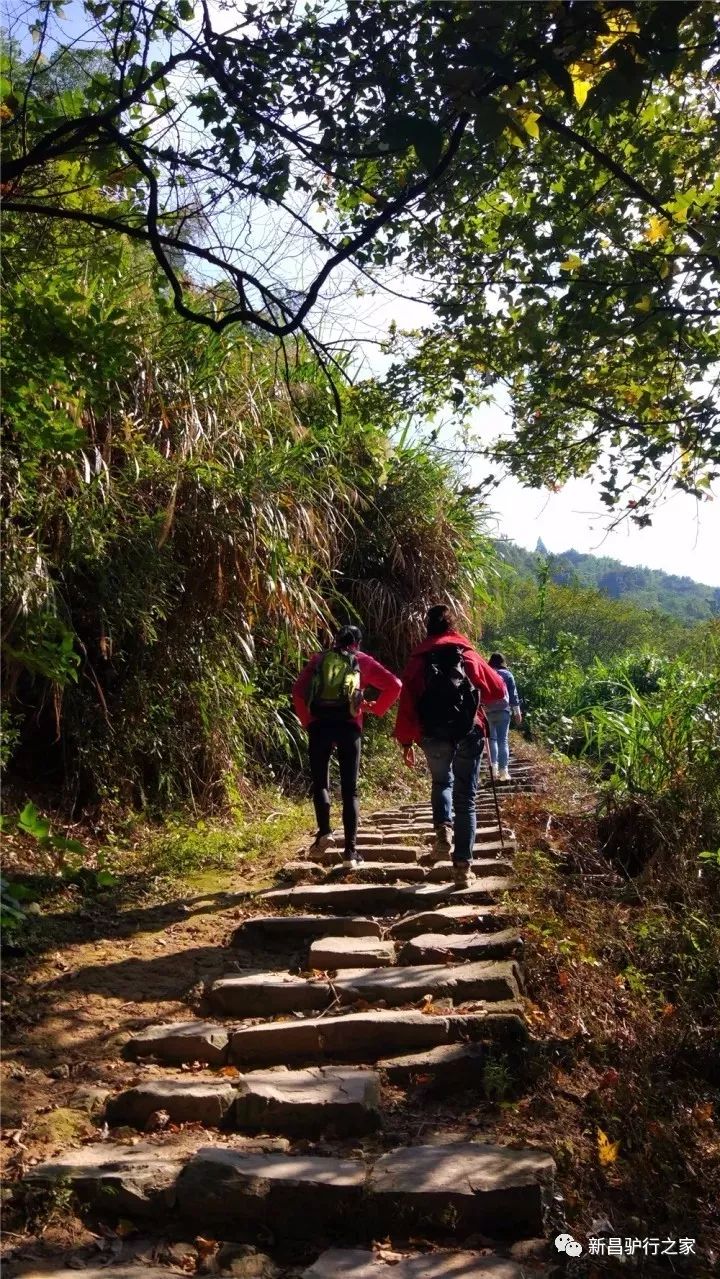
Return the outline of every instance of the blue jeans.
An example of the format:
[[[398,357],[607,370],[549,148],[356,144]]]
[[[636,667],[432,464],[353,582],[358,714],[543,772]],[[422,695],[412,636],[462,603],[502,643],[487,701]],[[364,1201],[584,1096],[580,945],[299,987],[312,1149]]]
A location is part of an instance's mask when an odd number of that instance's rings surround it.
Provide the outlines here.
[[[485,713],[489,727],[489,744],[491,765],[497,765],[501,772],[508,768],[509,756],[509,730],[511,719],[511,711],[508,705],[499,709],[485,708]]]
[[[454,824],[454,863],[471,863],[476,830],[476,800],[480,763],[484,745],[484,734],[476,725],[459,743],[427,737],[421,738],[420,745],[425,755],[432,776],[431,802],[434,825]]]

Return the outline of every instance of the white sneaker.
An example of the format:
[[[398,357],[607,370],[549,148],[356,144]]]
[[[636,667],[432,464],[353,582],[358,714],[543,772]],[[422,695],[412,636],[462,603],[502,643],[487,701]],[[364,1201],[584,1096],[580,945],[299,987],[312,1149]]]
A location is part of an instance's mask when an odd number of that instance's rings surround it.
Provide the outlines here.
[[[324,853],[327,849],[335,848],[335,837],[331,834],[321,834],[318,832],[308,850],[309,855],[318,855]]]
[[[343,861],[343,869],[347,871],[352,871],[356,870],[359,864],[358,860],[355,856],[351,858],[345,858]]]
[[[499,770],[497,765],[493,764],[491,767],[492,776],[494,780],[499,780]]]
[[[497,780],[504,782],[510,782],[511,780],[510,774],[508,768],[497,774]]]

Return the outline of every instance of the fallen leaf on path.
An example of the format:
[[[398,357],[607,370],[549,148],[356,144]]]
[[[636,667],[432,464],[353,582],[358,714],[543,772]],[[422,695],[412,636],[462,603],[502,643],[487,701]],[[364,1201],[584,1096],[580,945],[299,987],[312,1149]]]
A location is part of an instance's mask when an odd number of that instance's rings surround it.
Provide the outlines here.
[[[597,1144],[599,1161],[602,1167],[610,1165],[616,1161],[618,1157],[621,1141],[611,1142],[607,1135],[602,1129],[597,1128]]]

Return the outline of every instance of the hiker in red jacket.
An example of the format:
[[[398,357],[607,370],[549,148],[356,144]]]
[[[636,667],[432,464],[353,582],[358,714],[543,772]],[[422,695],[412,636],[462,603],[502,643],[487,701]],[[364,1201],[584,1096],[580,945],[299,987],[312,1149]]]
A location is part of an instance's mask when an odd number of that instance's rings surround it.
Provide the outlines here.
[[[404,673],[394,735],[403,749],[405,763],[412,767],[415,761],[414,743],[420,742],[432,776],[431,802],[435,832],[434,851],[440,856],[449,856],[454,839],[453,859],[454,877],[457,887],[467,887],[473,880],[471,865],[476,829],[476,798],[481,757],[485,740],[485,724],[480,705],[506,697],[504,682],[474,648],[468,639],[457,631],[450,608],[438,604],[430,609],[426,618],[427,638],[411,655]]]
[[[330,819],[329,766],[333,748],[337,749],[343,806],[344,848],[344,867],[353,870],[363,859],[357,854],[356,841],[359,811],[357,790],[360,764],[363,715],[365,711],[381,717],[397,699],[401,686],[399,679],[369,655],[361,651],[362,633],[357,626],[344,626],[339,631],[331,649],[316,654],[306,665],[293,686],[292,694],[294,708],[302,725],[308,729],[310,766],[312,775],[313,797],[318,829],[309,851],[316,856],[334,845]]]

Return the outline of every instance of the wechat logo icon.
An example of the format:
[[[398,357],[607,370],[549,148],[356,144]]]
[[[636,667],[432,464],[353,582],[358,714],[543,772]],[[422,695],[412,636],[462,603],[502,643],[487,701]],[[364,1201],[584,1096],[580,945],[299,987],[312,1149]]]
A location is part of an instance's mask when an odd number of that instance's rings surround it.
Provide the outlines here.
[[[561,1233],[555,1237],[555,1246],[558,1251],[565,1254],[570,1257],[579,1257],[582,1253],[583,1249],[581,1244],[574,1239],[573,1236],[567,1233]]]

